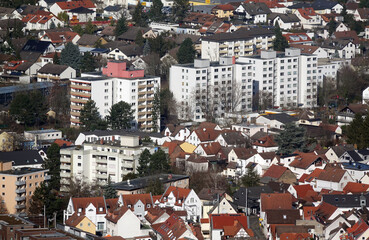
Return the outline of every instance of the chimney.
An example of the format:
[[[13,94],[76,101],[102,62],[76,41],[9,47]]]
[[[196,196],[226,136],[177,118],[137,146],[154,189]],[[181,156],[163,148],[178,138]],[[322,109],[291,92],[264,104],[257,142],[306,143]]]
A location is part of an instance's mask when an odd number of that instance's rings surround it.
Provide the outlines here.
[[[168,180],[171,180],[172,178],[172,174],[169,174],[168,176]]]
[[[104,143],[104,141],[102,137],[100,140],[100,144],[103,145]]]
[[[236,63],[236,59],[235,56],[232,56],[232,64],[235,64]]]
[[[206,128],[203,128],[203,131],[206,132]]]
[[[112,136],[112,140],[114,143],[115,139],[115,136]]]
[[[130,179],[128,179],[127,182],[128,185],[130,185]]]

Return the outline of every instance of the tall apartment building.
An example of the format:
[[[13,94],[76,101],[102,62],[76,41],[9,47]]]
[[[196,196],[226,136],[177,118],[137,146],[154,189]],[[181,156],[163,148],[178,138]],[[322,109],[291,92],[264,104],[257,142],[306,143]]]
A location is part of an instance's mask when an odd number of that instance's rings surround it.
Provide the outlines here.
[[[205,59],[209,59],[212,61],[219,61],[220,57],[229,56],[231,57],[234,56],[238,58],[242,56],[247,56],[255,54],[259,50],[263,49],[264,50],[272,49],[275,36],[274,30],[266,28],[258,27],[253,28],[241,28],[234,32],[230,33],[225,33],[215,34],[211,36],[204,37],[202,40],[201,49],[201,58]]]
[[[286,49],[285,53],[278,53],[274,51],[262,51],[260,55],[240,57],[236,63],[235,58],[227,57],[220,57],[220,62],[210,62],[210,60],[199,59],[195,59],[194,64],[182,64],[172,66],[170,70],[170,89],[173,93],[174,97],[179,105],[178,110],[180,119],[192,119],[195,121],[202,121],[208,118],[210,113],[212,117],[222,117],[225,112],[236,112],[241,113],[251,111],[253,106],[253,98],[258,91],[260,96],[270,96],[273,106],[294,108],[299,107],[307,108],[316,106],[318,74],[317,58],[315,55],[301,54],[299,49],[292,48]],[[269,94],[261,94],[262,91]]]
[[[253,82],[251,68],[251,64],[245,63],[236,63],[234,57],[221,57],[219,62],[211,62],[207,59],[195,59],[193,64],[183,64],[175,65],[170,68],[170,76],[169,85],[175,99],[178,104],[178,117],[181,119],[192,119],[195,121],[203,121],[210,117],[206,114],[212,114],[212,117],[222,117],[225,112],[237,112],[242,111],[244,112],[252,110]]]
[[[260,55],[239,58],[239,62],[249,63],[252,64],[252,73],[253,79],[259,87],[259,91],[264,91],[272,93],[273,106],[282,107],[299,107],[308,108],[316,106],[317,100],[318,65],[317,56],[316,55],[302,54],[299,48],[289,48],[283,53],[278,53],[274,51],[262,51]]]
[[[138,160],[141,153],[144,149],[148,149],[152,154],[156,148],[154,145],[142,145],[139,140],[139,136],[133,135],[123,135],[117,138],[114,136],[108,139],[101,139],[97,141],[90,139],[86,141],[80,146],[76,146],[68,148],[63,148],[60,152],[61,156],[60,160],[61,164],[60,168],[61,186],[61,191],[66,191],[70,182],[70,179],[75,177],[78,178],[83,179],[91,183],[96,181],[101,184],[105,184],[110,176],[111,182],[120,182],[123,176],[129,173],[136,172],[138,165]]]
[[[137,127],[143,130],[151,131],[153,126],[153,119],[152,114],[154,94],[160,87],[160,77],[149,76],[145,76],[144,70],[137,70],[127,69],[126,62],[118,61],[112,61],[107,63],[107,67],[103,68],[102,73],[95,73],[83,74],[78,78],[71,79],[70,91],[71,95],[71,127],[78,127],[82,124],[79,119],[80,115],[80,111],[88,100],[92,100],[96,102],[100,115],[103,117],[107,116],[112,105],[121,101],[131,104],[133,110],[135,110],[134,114],[135,120],[132,124],[133,127]],[[158,118],[158,126],[160,120]]]
[[[1,184],[0,193],[2,198],[9,213],[14,214],[25,213],[28,207],[28,202],[33,194],[36,188],[44,181],[49,179],[48,170],[44,169],[34,168],[21,168],[13,170],[10,163],[8,164],[3,164],[1,167],[2,171],[0,171],[0,186]]]

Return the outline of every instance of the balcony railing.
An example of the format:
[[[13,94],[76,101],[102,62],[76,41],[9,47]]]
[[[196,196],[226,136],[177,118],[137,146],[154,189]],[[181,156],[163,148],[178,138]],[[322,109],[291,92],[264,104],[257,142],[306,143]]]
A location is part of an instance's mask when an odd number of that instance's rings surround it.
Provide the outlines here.
[[[15,184],[17,186],[21,186],[26,184],[26,182],[24,181],[16,181]]]
[[[18,196],[14,199],[17,201],[25,201],[26,197],[22,196],[20,196],[22,197]]]
[[[24,188],[22,189],[17,189],[14,191],[18,194],[21,194],[26,192],[26,189]]]

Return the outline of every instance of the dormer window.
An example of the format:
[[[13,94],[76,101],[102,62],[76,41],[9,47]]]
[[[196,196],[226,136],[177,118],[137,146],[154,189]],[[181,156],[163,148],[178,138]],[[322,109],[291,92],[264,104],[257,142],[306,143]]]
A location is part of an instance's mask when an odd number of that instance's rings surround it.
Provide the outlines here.
[[[131,208],[131,205],[126,206],[129,208]]]
[[[81,213],[82,212],[82,208],[78,208],[78,212]]]
[[[147,208],[150,208],[152,206],[149,204],[147,204]]]
[[[102,206],[101,208],[100,206],[99,211],[102,212],[103,210]]]

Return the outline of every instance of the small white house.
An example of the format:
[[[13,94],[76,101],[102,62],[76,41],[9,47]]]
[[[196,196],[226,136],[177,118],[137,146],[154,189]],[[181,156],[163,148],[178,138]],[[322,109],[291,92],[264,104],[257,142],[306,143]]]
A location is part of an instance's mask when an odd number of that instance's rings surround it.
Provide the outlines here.
[[[106,234],[113,236],[119,236],[125,238],[132,238],[143,235],[141,231],[141,222],[139,218],[127,207],[122,206],[118,209],[109,211],[106,215]]]

